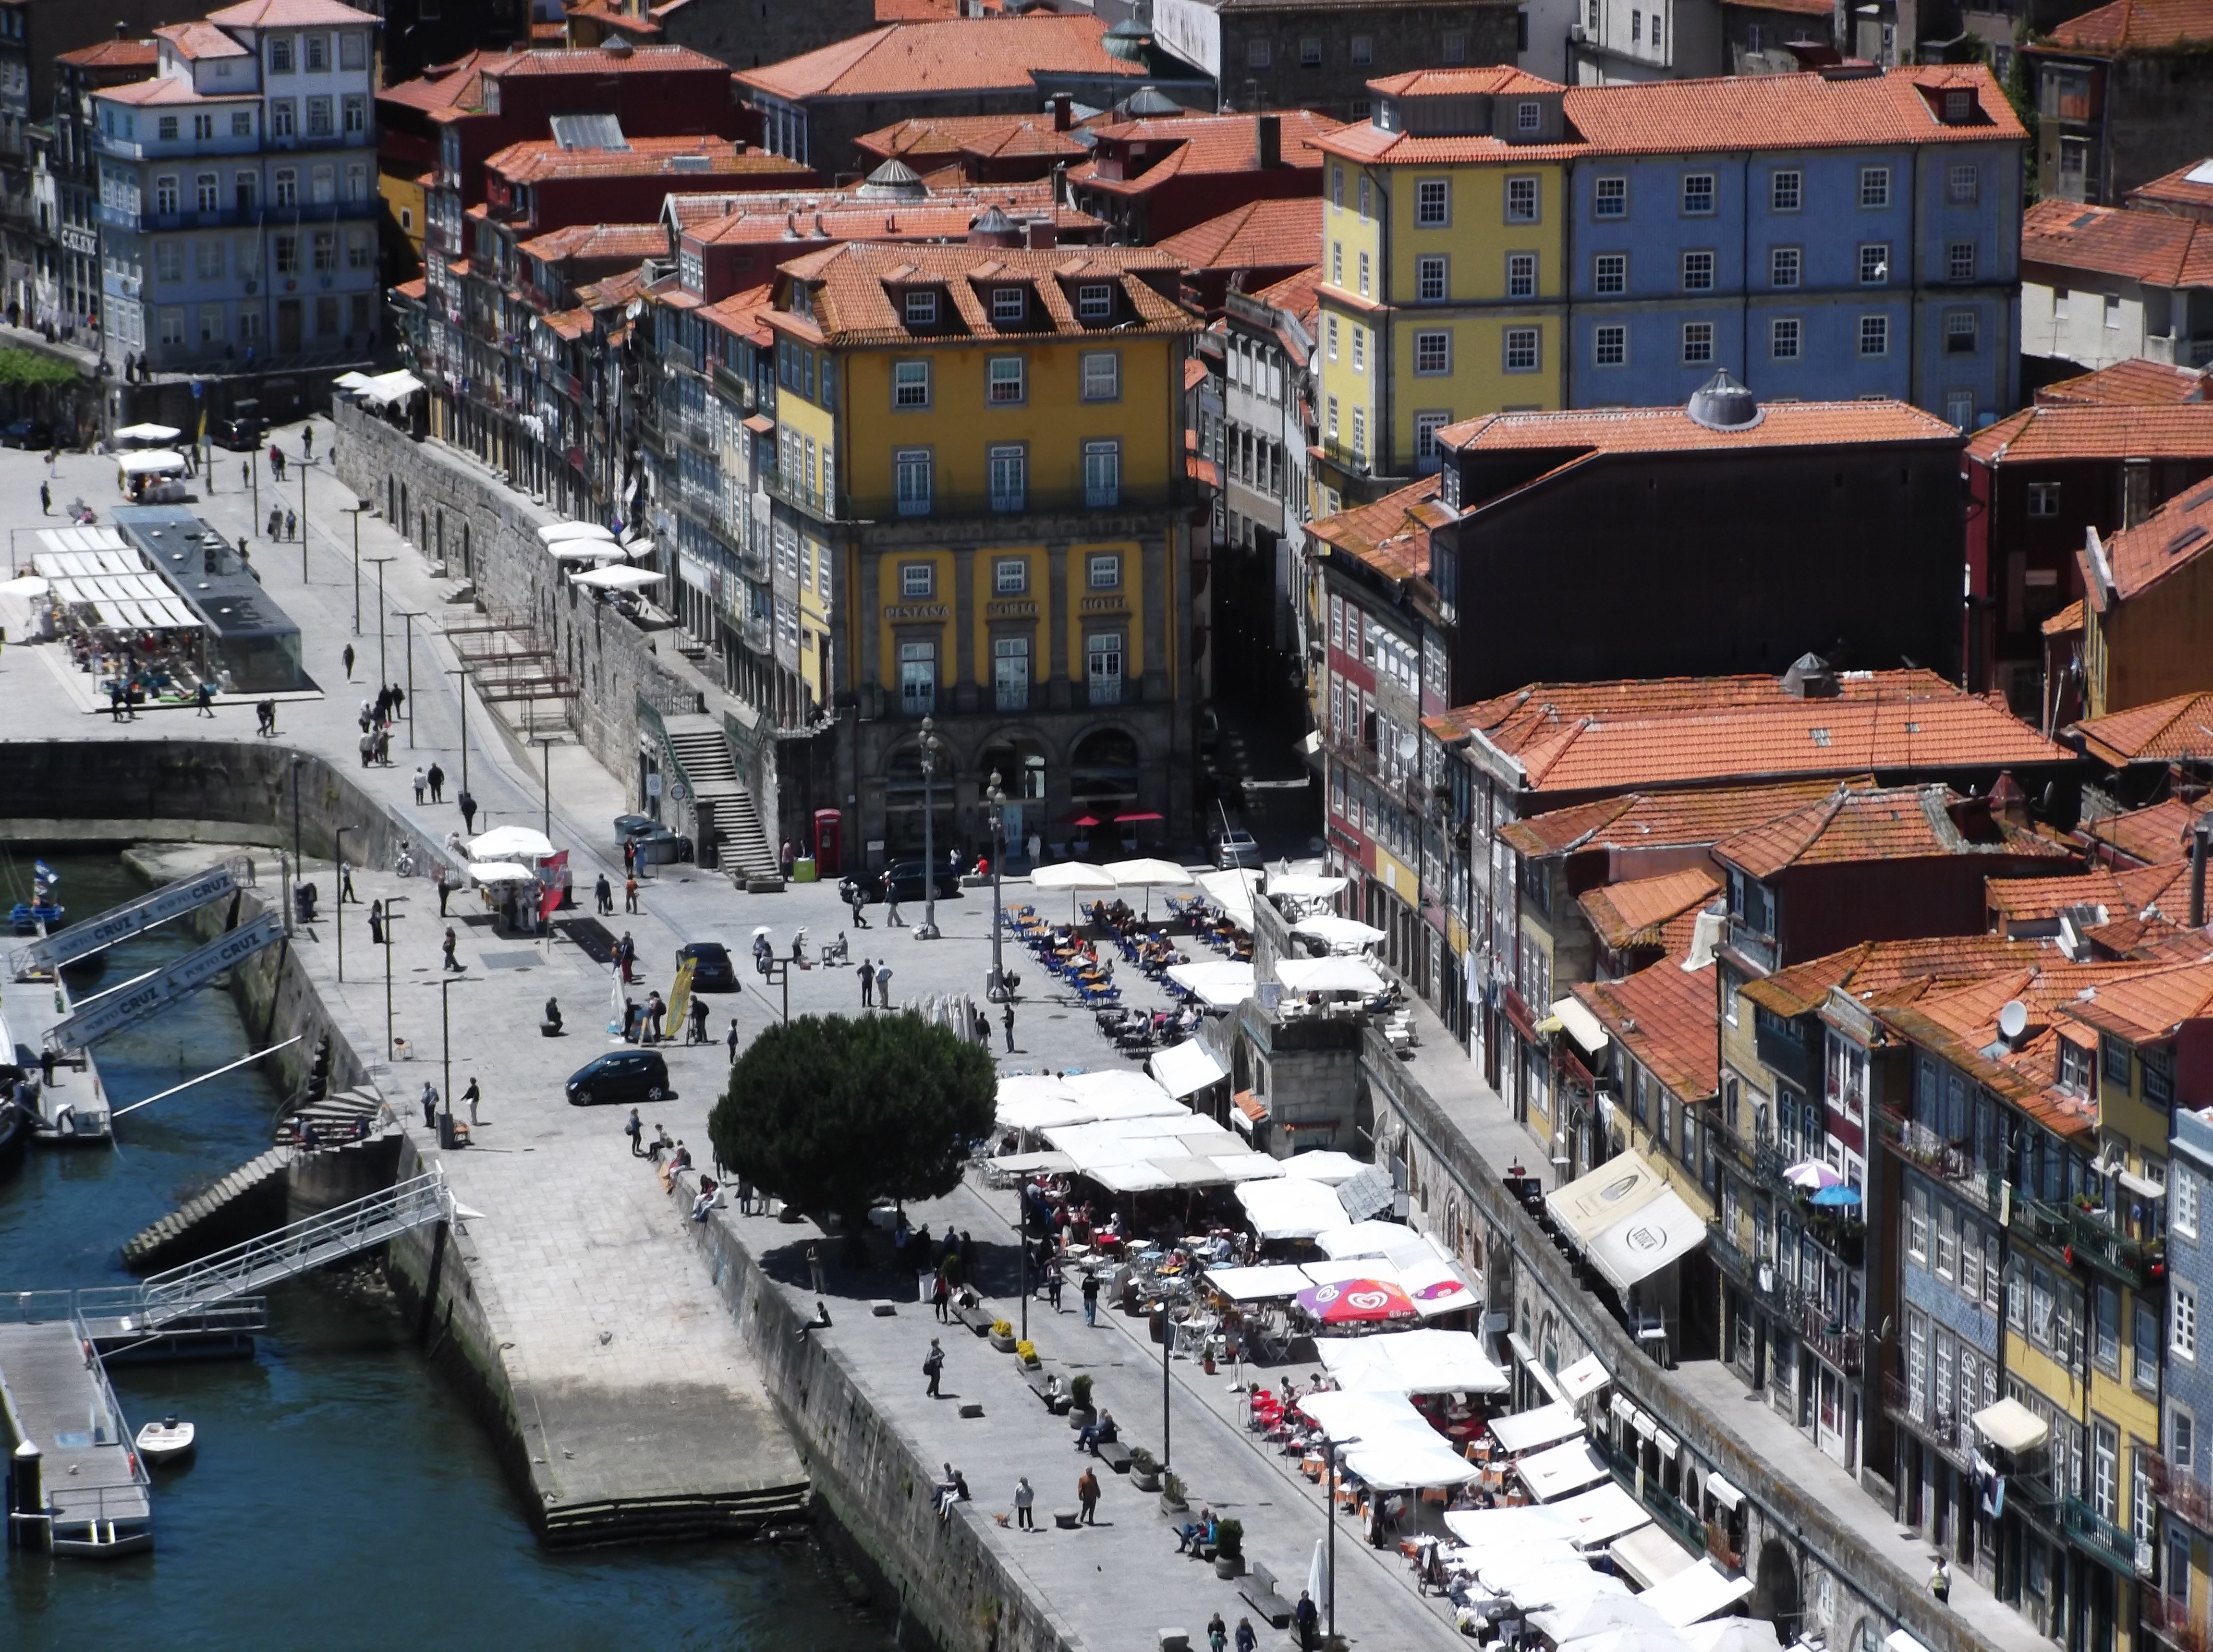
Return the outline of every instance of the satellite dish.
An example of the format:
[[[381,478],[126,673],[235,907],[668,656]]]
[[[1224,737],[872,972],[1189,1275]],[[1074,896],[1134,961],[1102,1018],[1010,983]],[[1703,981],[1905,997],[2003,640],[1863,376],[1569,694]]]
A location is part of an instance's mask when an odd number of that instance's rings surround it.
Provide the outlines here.
[[[2027,1026],[2027,1011],[2024,1003],[2017,999],[2006,1003],[1999,1011],[1997,1023],[1999,1031],[2009,1045],[2021,1039]]]

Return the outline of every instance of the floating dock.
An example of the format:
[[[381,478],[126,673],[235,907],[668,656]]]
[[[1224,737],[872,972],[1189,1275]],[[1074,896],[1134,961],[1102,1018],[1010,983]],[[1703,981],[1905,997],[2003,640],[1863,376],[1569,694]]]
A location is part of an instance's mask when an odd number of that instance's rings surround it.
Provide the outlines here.
[[[9,1542],[14,1545],[51,1548],[57,1554],[109,1558],[145,1551],[153,1545],[147,1474],[101,1361],[84,1336],[65,1293],[37,1293],[0,1304],[11,1317],[0,1324],[0,1399],[11,1438],[8,1500]],[[40,1317],[52,1309],[38,1297],[62,1297],[60,1317]]]

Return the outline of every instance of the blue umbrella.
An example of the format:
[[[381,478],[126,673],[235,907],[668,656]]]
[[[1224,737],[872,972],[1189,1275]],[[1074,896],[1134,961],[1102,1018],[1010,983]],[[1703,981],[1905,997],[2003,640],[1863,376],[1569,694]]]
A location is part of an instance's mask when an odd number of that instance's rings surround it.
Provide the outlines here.
[[[1860,1204],[1862,1197],[1858,1190],[1845,1185],[1821,1188],[1812,1195],[1809,1203],[1815,1206],[1834,1207]]]

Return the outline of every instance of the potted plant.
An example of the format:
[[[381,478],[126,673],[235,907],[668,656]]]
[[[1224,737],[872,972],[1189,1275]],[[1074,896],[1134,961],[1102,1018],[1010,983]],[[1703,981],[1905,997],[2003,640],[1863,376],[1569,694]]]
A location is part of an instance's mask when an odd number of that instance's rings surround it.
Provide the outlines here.
[[[1241,1548],[1243,1532],[1241,1521],[1233,1519],[1222,1519],[1216,1522],[1215,1569],[1218,1576],[1225,1580],[1234,1579],[1241,1574],[1243,1559]]]
[[[1138,1446],[1131,1448],[1130,1471],[1133,1483],[1137,1490],[1156,1493],[1161,1488],[1159,1464],[1147,1448]]]
[[[1070,1383],[1071,1404],[1068,1415],[1070,1429],[1079,1429],[1096,1422],[1096,1415],[1091,1406],[1093,1381],[1088,1374],[1077,1374]]]
[[[1161,1509],[1164,1515],[1175,1519],[1186,1512],[1188,1508],[1185,1484],[1179,1476],[1171,1472],[1164,1474],[1161,1495]]]
[[[989,1334],[991,1344],[996,1351],[1011,1353],[1015,1351],[1016,1345],[1012,1326],[1004,1319],[995,1319],[991,1325]]]
[[[1025,1340],[1015,1344],[1015,1350],[1020,1361],[1026,1368],[1035,1369],[1040,1365],[1041,1362],[1032,1342]]]

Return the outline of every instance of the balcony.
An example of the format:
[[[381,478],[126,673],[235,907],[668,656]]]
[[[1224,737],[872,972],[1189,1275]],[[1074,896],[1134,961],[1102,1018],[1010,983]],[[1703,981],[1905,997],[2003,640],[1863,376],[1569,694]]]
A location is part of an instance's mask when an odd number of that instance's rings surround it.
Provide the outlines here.
[[[1398,799],[1419,810],[1426,810],[1431,800],[1423,789],[1418,767],[1411,766],[1395,772],[1386,769],[1380,753],[1348,733],[1338,731],[1330,734],[1327,744],[1332,759],[1371,780]]]
[[[2125,1574],[2150,1576],[2154,1569],[2154,1546],[2148,1541],[2140,1541],[2128,1529],[2103,1515],[2082,1499],[2070,1496],[2060,1500],[2058,1512],[2060,1528],[2076,1546],[2102,1563]]]
[[[2150,1449],[2139,1449],[2137,1458],[2138,1471],[2149,1476],[2159,1504],[2203,1532],[2213,1533],[2213,1487],[2195,1473],[2173,1466],[2165,1457]]]
[[[1947,1183],[1954,1194],[1994,1216],[2003,1208],[2005,1180],[1997,1171],[1983,1168],[1976,1163],[1970,1142],[1945,1139],[1925,1125],[1905,1115],[1901,1109],[1886,1106],[1877,1109],[1877,1122],[1884,1141],[1899,1156]]]
[[[1728,921],[1727,944],[1742,960],[1763,975],[1771,973],[1779,967],[1779,944],[1773,936],[1753,929],[1733,913]]]
[[[2151,1635],[2177,1652],[2213,1652],[2213,1633],[2200,1614],[2192,1614],[2186,1600],[2146,1589],[2140,1595],[2143,1624]]]
[[[771,621],[766,618],[749,616],[742,622],[741,635],[747,648],[757,654],[770,655],[773,654],[773,631]]]
[[[2017,1202],[2015,1223],[2043,1243],[2060,1251],[2068,1265],[2085,1265],[2134,1289],[2145,1289],[2164,1276],[2163,1247],[2158,1241],[2139,1242],[2112,1228],[2109,1211],[2084,1209],[2069,1203],[2029,1199]]]
[[[1933,1448],[1956,1466],[1972,1473],[1973,1448],[1967,1429],[1956,1416],[1931,1412],[1928,1396],[1915,1397],[1899,1377],[1887,1374],[1882,1378],[1883,1412]]]

